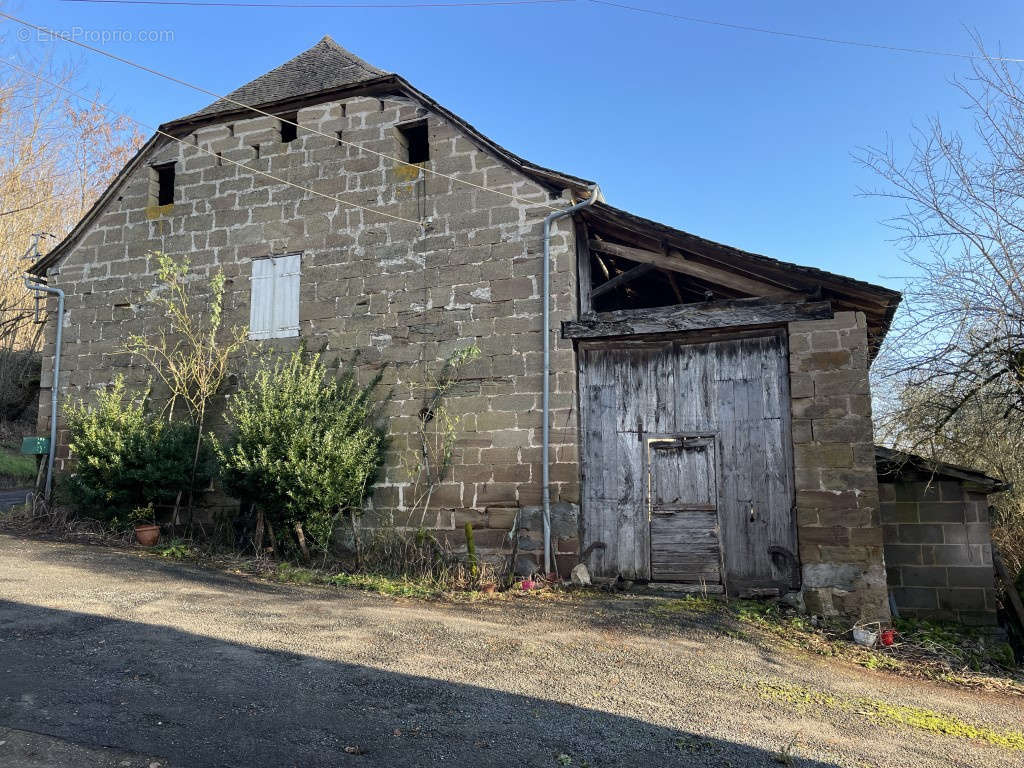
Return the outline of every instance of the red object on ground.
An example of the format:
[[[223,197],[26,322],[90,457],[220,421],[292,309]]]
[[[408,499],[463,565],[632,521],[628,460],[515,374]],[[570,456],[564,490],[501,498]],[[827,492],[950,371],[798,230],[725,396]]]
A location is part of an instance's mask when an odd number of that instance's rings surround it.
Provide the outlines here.
[[[525,580],[521,582],[521,586],[524,591],[528,591],[534,589],[535,583],[531,580]]]
[[[883,646],[889,646],[893,645],[896,634],[896,630],[888,629],[883,631],[879,635]]]

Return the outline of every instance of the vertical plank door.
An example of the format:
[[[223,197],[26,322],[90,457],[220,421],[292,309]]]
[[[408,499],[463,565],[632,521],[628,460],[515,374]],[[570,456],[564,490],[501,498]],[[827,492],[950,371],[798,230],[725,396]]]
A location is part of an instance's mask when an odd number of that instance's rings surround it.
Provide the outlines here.
[[[651,580],[693,584],[721,584],[721,556],[719,544],[717,506],[717,489],[714,439],[710,437],[649,439],[648,443]]]

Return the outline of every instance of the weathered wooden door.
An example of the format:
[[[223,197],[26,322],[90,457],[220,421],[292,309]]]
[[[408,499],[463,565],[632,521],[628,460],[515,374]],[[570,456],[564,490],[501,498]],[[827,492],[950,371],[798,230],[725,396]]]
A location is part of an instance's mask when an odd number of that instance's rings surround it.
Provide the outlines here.
[[[651,580],[696,584],[719,584],[721,580],[721,558],[717,509],[717,487],[714,437],[682,437],[652,438],[647,441],[651,560]]]
[[[653,515],[647,487],[647,439],[684,434],[715,437],[705,455],[716,470],[707,476],[714,487],[717,517],[723,581],[731,593],[785,586],[792,580],[797,555],[793,501],[793,478],[788,351],[784,330],[726,338],[685,338],[655,342],[584,342],[579,345],[582,485],[581,545],[591,550],[587,562],[594,576],[639,579],[661,578],[652,561],[652,536],[657,536],[661,523],[651,526]],[[652,477],[667,484],[674,471],[684,472],[687,459],[670,453],[654,457],[663,467],[651,465]]]

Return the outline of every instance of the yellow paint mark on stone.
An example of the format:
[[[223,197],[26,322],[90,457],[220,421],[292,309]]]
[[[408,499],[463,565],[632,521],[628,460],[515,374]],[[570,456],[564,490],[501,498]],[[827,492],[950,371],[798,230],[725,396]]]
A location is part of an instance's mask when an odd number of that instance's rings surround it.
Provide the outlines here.
[[[413,181],[419,178],[421,173],[421,166],[413,164],[400,163],[395,166],[394,171],[396,179],[403,181]]]
[[[174,209],[173,203],[160,206],[162,205],[154,205],[148,206],[145,210],[145,212],[147,219],[153,220],[168,216],[172,214]]]

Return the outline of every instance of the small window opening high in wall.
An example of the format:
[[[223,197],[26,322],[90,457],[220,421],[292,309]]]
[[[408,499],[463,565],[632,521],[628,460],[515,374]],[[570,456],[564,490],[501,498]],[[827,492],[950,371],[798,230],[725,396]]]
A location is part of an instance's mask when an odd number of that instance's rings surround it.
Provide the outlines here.
[[[152,179],[154,183],[151,189],[151,203],[161,206],[173,204],[174,200],[175,172],[175,162],[152,166]]]
[[[406,162],[413,164],[429,161],[429,139],[427,123],[424,119],[416,122],[397,126],[397,130],[400,144],[403,148]]]
[[[297,138],[297,129],[298,117],[297,113],[290,113],[280,116],[281,121],[280,128],[281,141],[285,143],[289,143],[293,141]]]

